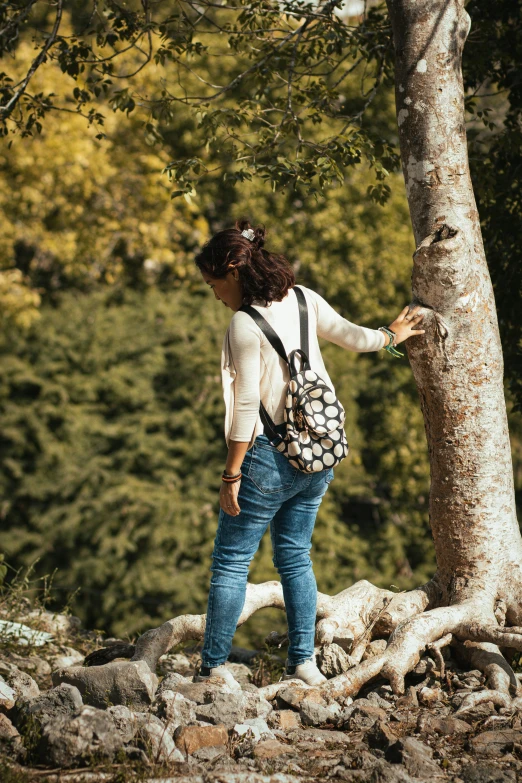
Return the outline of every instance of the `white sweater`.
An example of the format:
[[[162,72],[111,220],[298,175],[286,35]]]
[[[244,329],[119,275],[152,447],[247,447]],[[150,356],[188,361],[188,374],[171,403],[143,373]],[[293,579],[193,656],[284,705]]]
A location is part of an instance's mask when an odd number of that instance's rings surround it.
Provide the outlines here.
[[[259,414],[260,400],[275,424],[282,424],[286,389],[289,379],[288,365],[282,360],[253,319],[246,312],[238,311],[233,316],[224,338],[222,356],[222,371],[223,389],[226,409],[225,424],[225,437],[228,445],[229,440],[252,443],[264,429]],[[301,285],[307,301],[309,318],[309,358],[311,367],[333,390],[333,386],[324,365],[317,338],[321,337],[346,349],[358,352],[377,351],[384,346],[386,339],[382,332],[358,326],[343,318],[319,295]],[[291,289],[281,302],[272,302],[268,307],[253,304],[278,334],[288,355],[292,350],[300,347],[300,329],[298,303],[295,292]]]

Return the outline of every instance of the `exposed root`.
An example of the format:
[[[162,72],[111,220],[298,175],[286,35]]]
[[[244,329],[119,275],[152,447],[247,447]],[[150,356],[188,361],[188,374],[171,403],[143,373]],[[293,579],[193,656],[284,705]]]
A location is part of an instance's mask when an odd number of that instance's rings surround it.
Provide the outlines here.
[[[465,696],[458,710],[457,709],[456,715],[461,715],[472,709],[478,705],[487,702],[491,702],[497,706],[508,708],[512,707],[512,700],[509,695],[503,692],[495,690],[484,690],[471,693]]]
[[[470,641],[491,643],[501,647],[512,648],[522,652],[522,628],[518,627],[503,627],[495,625],[472,623],[467,626],[463,627],[458,635]]]
[[[486,683],[492,692],[499,692],[508,695],[512,693],[516,696],[518,683],[513,670],[496,645],[487,643],[481,643],[466,641],[464,647],[468,658],[473,667],[478,669],[486,675]]]
[[[441,651],[445,647],[451,644],[453,640],[453,635],[450,633],[437,641],[427,645],[427,649],[432,653],[438,664],[441,679],[444,679],[445,675],[445,663]]]

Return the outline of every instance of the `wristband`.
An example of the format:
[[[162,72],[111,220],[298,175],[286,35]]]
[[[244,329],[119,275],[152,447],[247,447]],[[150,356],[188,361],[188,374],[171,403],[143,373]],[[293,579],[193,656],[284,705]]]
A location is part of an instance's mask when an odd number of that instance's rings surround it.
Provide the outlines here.
[[[396,357],[404,357],[404,354],[397,350],[394,343],[395,343],[396,335],[392,330],[384,326],[377,329],[382,332],[389,337],[389,341],[388,345],[384,346],[384,349],[392,355]]]
[[[222,477],[222,482],[227,483],[235,483],[241,480],[242,476],[242,475],[241,471],[236,474],[232,475],[227,474],[224,470],[221,479]]]

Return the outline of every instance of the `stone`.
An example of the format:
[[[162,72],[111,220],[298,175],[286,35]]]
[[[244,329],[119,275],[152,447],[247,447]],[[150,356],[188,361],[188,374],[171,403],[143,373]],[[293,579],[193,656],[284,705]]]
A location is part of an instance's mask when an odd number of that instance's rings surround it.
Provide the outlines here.
[[[168,763],[184,761],[184,756],[176,745],[174,740],[167,730],[165,726],[149,720],[141,724],[137,733],[149,758],[154,762],[161,762]]]
[[[195,726],[179,727],[175,732],[174,737],[175,743],[178,749],[185,755],[191,755],[197,750],[204,747],[222,746],[227,744],[228,740],[228,734],[225,726],[221,725],[207,727]]]
[[[19,699],[28,700],[34,698],[40,694],[40,690],[38,685],[30,675],[23,671],[13,664],[5,661],[0,661],[0,677],[15,691],[15,701]]]
[[[402,763],[405,767],[408,773],[414,777],[431,780],[438,777],[442,777],[444,775],[441,770],[433,759],[433,750],[424,743],[412,737],[408,737],[403,739],[399,739],[389,747],[385,755],[386,760],[395,763]]]
[[[180,686],[183,687],[193,685],[192,680],[176,672],[172,672],[165,675],[159,684],[156,691],[156,698],[165,690],[173,691],[177,692]]]
[[[516,774],[514,770],[507,770],[499,768],[497,765],[485,762],[475,763],[464,766],[459,776],[465,783],[516,783]]]
[[[417,731],[421,734],[427,735],[438,734],[446,736],[460,734],[464,734],[472,731],[472,727],[464,721],[454,717],[440,717],[423,711],[419,716],[417,722]]]
[[[420,660],[414,668],[413,673],[420,676],[425,675],[436,668],[435,663],[432,658],[427,656],[420,659]]]
[[[0,753],[3,753],[10,757],[18,758],[22,756],[24,751],[21,738],[18,731],[7,716],[1,713],[0,714]]]
[[[247,719],[244,723],[235,725],[232,730],[231,737],[237,740],[252,739],[256,742],[260,741],[262,738],[275,739],[275,736],[266,723],[262,718],[256,718],[254,719]]]
[[[18,727],[41,729],[46,725],[62,718],[69,718],[83,707],[82,696],[76,687],[66,684],[62,684],[28,701],[22,701],[17,705],[14,717],[15,722]]]
[[[412,686],[409,686],[403,696],[400,697],[396,702],[395,706],[397,709],[406,708],[418,708],[419,704],[417,693],[416,689]]]
[[[196,718],[199,720],[204,720],[214,724],[223,724],[228,728],[232,728],[235,724],[244,722],[246,718],[246,711],[244,701],[235,694],[220,692],[213,694],[212,702],[208,704],[198,705],[196,708]]]
[[[339,705],[334,702],[328,706],[324,706],[308,699],[303,699],[300,704],[300,709],[299,713],[303,725],[314,726],[319,726],[327,724],[336,724],[341,714],[341,709]]]
[[[12,663],[19,669],[29,674],[33,677],[40,678],[47,678],[51,673],[51,667],[47,660],[38,656],[33,655],[29,656],[23,656],[13,652],[11,652],[9,658]]]
[[[385,710],[389,710],[392,709],[393,705],[390,701],[388,701],[377,693],[376,691],[371,691],[373,692],[368,693],[366,698],[371,704]]]
[[[460,719],[464,720],[471,723],[480,720],[484,720],[497,715],[495,706],[493,702],[483,702],[461,712],[462,713],[457,713]]]
[[[410,775],[402,765],[389,763],[382,759],[378,759],[369,776],[363,779],[369,783],[418,783]]]
[[[423,706],[430,707],[437,703],[441,698],[442,694],[440,688],[435,688],[423,687],[418,690],[418,700]]]
[[[66,668],[83,663],[83,662],[85,656],[74,648],[65,646],[61,648],[62,650],[58,655],[52,656],[51,661],[53,670],[57,669]]]
[[[179,673],[183,675],[188,672],[192,672],[193,667],[189,659],[182,653],[168,653],[160,657],[157,667],[158,674],[165,676],[171,673]]]
[[[16,701],[17,696],[15,691],[0,675],[0,708],[7,711],[11,710],[14,706]]]
[[[109,707],[106,711],[113,721],[117,730],[120,734],[124,743],[130,742],[136,734],[138,727],[138,722],[135,714],[127,707],[123,705],[114,705]]]
[[[370,747],[385,750],[397,742],[398,736],[389,724],[379,720],[370,728],[366,735],[366,739]]]
[[[300,728],[301,724],[299,714],[291,710],[275,710],[268,716],[268,725],[272,728],[278,728],[284,731]]]
[[[100,708],[104,708],[111,704],[124,704],[128,706],[147,706],[152,703],[158,682],[158,678],[150,669],[145,661],[115,661],[102,666],[88,667],[75,666],[57,670],[52,673],[53,684],[68,683],[78,688],[86,703]]]
[[[43,727],[38,749],[39,758],[45,764],[62,768],[68,768],[100,761],[112,761],[117,753],[123,746],[123,741],[110,716],[104,711],[85,704],[74,716],[64,715],[55,718]]]
[[[247,718],[256,718],[258,717],[266,719],[273,710],[272,704],[256,692],[243,691],[242,696],[245,707],[246,715]]]
[[[278,691],[277,696],[278,703],[284,708],[289,706],[299,711],[301,702],[305,699],[323,706],[327,705],[326,701],[323,697],[318,689],[302,687],[296,685],[292,685]]]
[[[39,630],[58,635],[76,633],[81,627],[81,620],[77,616],[55,613],[45,610],[34,610],[24,615],[21,619]]]
[[[190,682],[192,681],[180,682],[174,686],[170,685],[170,679],[166,688],[180,693],[188,699],[200,705],[209,704],[217,694],[234,694],[237,699],[242,701],[245,694],[242,692],[233,691],[223,679],[219,684],[216,680],[211,680],[200,682]],[[168,675],[171,676],[180,676],[178,675]]]
[[[348,719],[344,718],[345,713],[343,713],[343,721],[350,730],[362,730],[370,728],[378,721],[386,721],[386,712],[380,708],[375,706],[367,702],[362,704],[365,700],[361,699],[356,701],[352,707],[348,708],[350,712]]]
[[[335,643],[322,645],[318,660],[318,664],[321,671],[326,677],[332,677],[343,673],[349,669],[351,665],[351,660],[349,656],[342,647]]]
[[[225,745],[217,746],[206,746],[194,751],[192,756],[199,761],[206,762],[214,761],[222,757],[227,757],[227,749]]]
[[[383,655],[387,647],[387,641],[384,639],[375,639],[368,644],[363,654],[361,661],[364,661],[369,658],[378,656]]]
[[[195,703],[186,698],[180,693],[169,690],[163,690],[155,701],[155,708],[158,714],[167,721],[172,728],[171,733],[178,725],[187,725],[196,721],[196,707]]]
[[[474,737],[470,740],[470,747],[472,752],[480,756],[493,757],[498,757],[504,754],[512,752],[515,744],[518,745],[522,744],[522,731],[514,729],[502,729],[500,730],[486,731]]]
[[[295,748],[284,744],[274,739],[262,740],[257,744],[254,750],[254,756],[258,759],[272,759],[282,755],[284,755],[295,752]]]

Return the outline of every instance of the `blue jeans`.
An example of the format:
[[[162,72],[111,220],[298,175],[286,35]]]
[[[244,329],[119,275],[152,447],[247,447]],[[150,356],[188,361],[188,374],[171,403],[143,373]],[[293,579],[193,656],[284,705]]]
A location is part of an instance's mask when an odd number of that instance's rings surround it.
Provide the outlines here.
[[[310,557],[311,539],[318,508],[333,476],[333,469],[328,469],[314,474],[305,474],[292,467],[286,458],[273,447],[265,435],[259,435],[246,455],[242,467],[243,476],[238,498],[241,513],[236,516],[231,516],[220,510],[214,547],[204,644],[202,652],[202,665],[211,668],[223,664],[228,658],[237,624],[244,605],[249,565],[257,550],[262,536],[270,524],[274,564],[280,575],[287,617],[289,642],[288,665],[297,665],[311,658],[314,651],[317,588]]]

